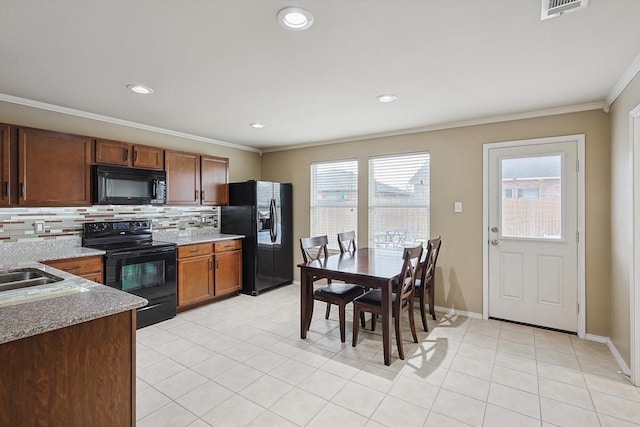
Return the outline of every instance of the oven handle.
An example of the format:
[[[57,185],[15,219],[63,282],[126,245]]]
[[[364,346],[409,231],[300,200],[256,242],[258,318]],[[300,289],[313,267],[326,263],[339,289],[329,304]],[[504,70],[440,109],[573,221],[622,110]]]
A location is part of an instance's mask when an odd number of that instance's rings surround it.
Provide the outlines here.
[[[132,258],[144,256],[153,255],[164,254],[172,252],[176,252],[176,247],[167,247],[165,248],[161,248],[139,251],[125,252],[121,252],[113,254],[107,254],[106,257],[112,259]]]
[[[137,309],[137,312],[142,312],[151,309],[155,308],[162,305],[162,303],[160,303],[156,304],[150,305]]]

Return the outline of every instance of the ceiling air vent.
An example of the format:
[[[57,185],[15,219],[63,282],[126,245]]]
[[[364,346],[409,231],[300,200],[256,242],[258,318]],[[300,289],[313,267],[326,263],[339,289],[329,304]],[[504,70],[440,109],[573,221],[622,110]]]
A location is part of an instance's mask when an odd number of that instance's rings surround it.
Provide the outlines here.
[[[541,20],[543,20],[559,16],[566,12],[574,11],[580,8],[585,8],[587,5],[589,0],[542,0]]]

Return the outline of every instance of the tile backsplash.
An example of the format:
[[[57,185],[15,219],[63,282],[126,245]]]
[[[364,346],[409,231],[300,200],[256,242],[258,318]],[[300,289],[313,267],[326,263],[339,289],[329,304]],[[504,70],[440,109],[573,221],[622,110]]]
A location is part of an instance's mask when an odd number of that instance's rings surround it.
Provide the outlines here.
[[[0,243],[38,241],[56,239],[76,239],[81,237],[84,222],[128,220],[139,219],[152,219],[154,231],[166,231],[170,230],[187,231],[195,231],[203,229],[219,231],[219,207],[205,207],[199,206],[189,207],[167,206],[124,206],[107,205],[103,206],[58,208],[10,208],[0,209]],[[36,222],[44,222],[44,232],[35,232]]]

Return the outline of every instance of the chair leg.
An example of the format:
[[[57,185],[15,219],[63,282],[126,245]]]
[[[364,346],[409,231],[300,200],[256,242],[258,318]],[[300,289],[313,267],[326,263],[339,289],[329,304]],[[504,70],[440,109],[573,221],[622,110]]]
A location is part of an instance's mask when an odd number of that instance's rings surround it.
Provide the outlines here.
[[[306,330],[309,331],[311,322],[312,320],[313,311],[314,307],[314,303],[315,299],[312,298],[311,300],[310,307],[310,313],[309,317],[308,322],[306,325]]]
[[[430,312],[432,315],[432,319],[436,321],[435,308],[435,284],[433,279],[432,282],[428,285],[430,285],[428,290],[429,300],[429,304]]]
[[[341,342],[345,342],[346,329],[345,324],[345,305],[343,304],[339,304],[339,322],[340,332]]]
[[[331,304],[327,302],[326,310],[325,319],[328,319],[330,315]]]
[[[353,318],[353,331],[352,346],[355,347],[357,343],[359,330],[359,325],[358,320],[359,314],[364,314],[360,312],[359,311],[354,303]]]
[[[409,312],[409,316],[410,326],[412,334],[414,341],[414,343],[418,343],[418,340],[415,326],[413,306],[413,302],[410,302]]]
[[[428,328],[426,316],[425,298],[425,294],[423,291],[419,296],[419,308],[424,331],[428,333]]]
[[[364,312],[360,312],[360,322],[362,327],[364,328],[365,326],[365,317]]]
[[[371,331],[375,331],[376,327],[377,314],[371,313]]]
[[[404,351],[403,349],[402,338],[400,320],[400,315],[401,314],[397,313],[395,319],[395,328],[398,351],[399,357],[402,360],[404,360]]]

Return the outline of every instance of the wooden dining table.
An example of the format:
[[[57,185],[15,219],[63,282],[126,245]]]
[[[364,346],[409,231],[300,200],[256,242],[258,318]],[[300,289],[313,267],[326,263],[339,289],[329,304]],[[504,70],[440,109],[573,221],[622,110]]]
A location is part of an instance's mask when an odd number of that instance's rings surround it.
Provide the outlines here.
[[[307,331],[311,322],[313,307],[313,282],[315,277],[342,281],[368,287],[381,289],[382,297],[382,329],[384,360],[385,365],[390,365],[391,361],[392,305],[392,288],[398,282],[403,261],[402,257],[403,253],[402,249],[370,248],[360,248],[354,252],[332,255],[326,258],[299,264],[301,285],[300,291],[301,299],[300,334],[301,339],[306,339]]]

